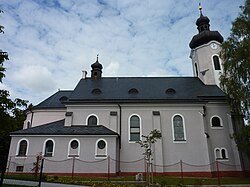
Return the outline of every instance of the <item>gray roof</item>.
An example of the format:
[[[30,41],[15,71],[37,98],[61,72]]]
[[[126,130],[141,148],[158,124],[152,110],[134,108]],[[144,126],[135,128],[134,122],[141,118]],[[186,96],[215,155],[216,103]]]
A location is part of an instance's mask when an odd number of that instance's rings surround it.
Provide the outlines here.
[[[206,99],[217,99],[215,100],[225,99],[224,93],[215,85],[205,85],[199,78],[195,77],[116,77],[111,78],[105,77],[98,80],[94,80],[89,78],[81,79],[69,98],[65,103],[76,102],[153,102],[164,102],[179,101],[183,102],[188,101],[198,101]],[[173,92],[166,93],[169,88]],[[136,90],[138,91],[136,94]]]
[[[69,91],[71,90],[67,91],[59,91],[54,94],[43,101],[37,105],[32,108],[36,109],[51,108],[65,108],[65,106],[61,101],[65,98],[63,97],[67,97],[68,98],[72,91],[73,90]]]
[[[59,91],[34,107],[35,109],[46,108],[65,108],[64,104],[81,103],[156,103],[185,102],[201,102],[213,100],[225,100],[225,94],[215,85],[205,85],[198,77],[102,77],[101,79],[95,80],[89,78],[81,79],[73,91]],[[165,91],[170,90],[170,93]]]
[[[34,127],[27,129],[20,130],[16,131],[10,133],[10,135],[118,135],[118,134],[102,125],[92,126],[83,125],[79,126],[75,126],[65,127],[64,124],[64,120],[65,122],[64,118],[63,120],[53,122],[43,125]]]

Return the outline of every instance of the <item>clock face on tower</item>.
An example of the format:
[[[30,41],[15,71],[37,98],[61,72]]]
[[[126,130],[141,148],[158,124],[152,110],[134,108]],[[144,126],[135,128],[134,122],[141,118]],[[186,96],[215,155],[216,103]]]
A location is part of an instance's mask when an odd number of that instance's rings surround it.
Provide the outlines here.
[[[210,47],[213,49],[217,49],[217,47],[218,47],[216,43],[214,43],[214,42],[210,44]]]

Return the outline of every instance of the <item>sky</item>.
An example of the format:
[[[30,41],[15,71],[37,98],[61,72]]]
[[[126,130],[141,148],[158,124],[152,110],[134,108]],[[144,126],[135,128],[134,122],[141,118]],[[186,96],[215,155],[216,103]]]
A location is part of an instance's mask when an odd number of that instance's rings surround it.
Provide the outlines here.
[[[208,16],[210,20],[210,30],[218,30],[225,39],[229,36],[232,22],[239,14],[240,10],[239,6],[244,4],[244,0],[135,0],[10,0],[1,0],[0,9],[4,11],[0,16],[0,25],[4,26],[5,33],[0,35],[0,49],[9,53],[9,60],[4,63],[6,76],[0,84],[0,88],[9,90],[12,98],[19,98],[27,100],[34,105],[39,103],[59,90],[73,90],[82,76],[82,70],[86,70],[90,76],[91,64],[95,62],[97,54],[99,54],[99,61],[103,66],[103,77],[109,77],[117,76],[122,77],[128,76],[133,77],[186,76],[193,76],[191,61],[189,57],[190,52],[189,43],[194,35],[198,33],[195,23],[200,14],[198,8],[199,2],[201,2],[203,15]]]

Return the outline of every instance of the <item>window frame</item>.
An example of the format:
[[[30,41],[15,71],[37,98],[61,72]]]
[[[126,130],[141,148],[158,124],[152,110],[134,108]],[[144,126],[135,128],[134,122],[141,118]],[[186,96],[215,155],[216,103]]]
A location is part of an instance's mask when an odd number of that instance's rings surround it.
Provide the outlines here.
[[[216,54],[212,55],[212,57],[213,67],[215,71],[221,71],[222,69],[220,59],[221,58],[217,55]],[[218,62],[215,62],[215,58],[218,58]]]
[[[24,138],[22,138],[18,141],[17,146],[16,153],[16,157],[21,158],[26,158],[28,154],[29,144],[29,143],[28,139]],[[26,147],[26,151],[25,155],[19,155],[20,148],[20,144],[22,141],[26,141],[27,145]]]
[[[218,148],[220,147],[216,147],[214,150],[214,156],[216,161],[228,161],[229,159],[227,149],[224,147]],[[225,156],[227,157],[223,158],[222,157],[222,153],[223,149],[225,152]],[[219,152],[219,158],[217,155],[217,149]]]
[[[67,157],[69,158],[73,158],[74,157],[79,158],[80,156],[80,143],[79,139],[75,138],[74,138],[70,139],[70,140],[68,144],[68,153]],[[73,141],[77,141],[78,143],[78,147],[76,148],[77,150],[77,155],[71,156],[70,152],[71,148],[71,144]]]
[[[211,115],[210,122],[211,129],[223,129],[224,128],[222,118],[221,117],[217,115],[213,115],[212,117]],[[215,117],[219,118],[220,124],[220,126],[213,126],[212,121],[212,119]]]
[[[95,144],[95,159],[106,159],[108,157],[107,152],[108,148],[108,144],[106,140],[104,138],[101,138],[97,139],[97,140]],[[104,156],[98,156],[98,149],[99,151],[98,145],[99,141],[104,141],[105,143],[105,147],[102,149],[105,149],[105,153]]]
[[[43,152],[42,153],[44,154],[41,154],[45,157],[54,157],[55,147],[55,143],[54,139],[50,138],[49,138],[45,140],[43,144]],[[50,156],[45,155],[46,143],[49,141],[51,140],[53,143],[52,155]]]
[[[89,126],[96,126],[94,125],[89,125],[88,122],[89,118],[92,116],[96,117],[97,121],[96,127],[98,124],[99,126],[99,119],[97,115],[95,114],[89,114],[86,119],[86,125]]]
[[[128,142],[131,143],[135,143],[140,140],[142,140],[142,135],[141,137],[142,133],[142,120],[140,116],[141,115],[135,114],[131,114],[128,119]],[[131,138],[131,119],[133,116],[137,116],[139,119],[139,135],[140,139],[139,140],[135,140],[134,142],[134,140],[130,140]]]
[[[171,119],[172,125],[172,131],[173,143],[186,143],[187,141],[186,135],[185,120],[184,116],[178,113],[176,115],[175,113],[172,117],[172,121]],[[183,124],[183,128],[184,140],[175,140],[175,136],[174,125],[174,117],[176,116],[180,116],[182,119]]]

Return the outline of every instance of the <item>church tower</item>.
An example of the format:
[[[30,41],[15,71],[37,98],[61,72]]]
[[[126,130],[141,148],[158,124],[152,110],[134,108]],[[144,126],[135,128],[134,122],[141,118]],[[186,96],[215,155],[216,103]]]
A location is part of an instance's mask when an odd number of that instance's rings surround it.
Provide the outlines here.
[[[200,13],[200,17],[197,19],[196,23],[198,31],[198,34],[194,35],[189,45],[191,49],[190,57],[192,60],[192,64],[193,68],[194,76],[199,77],[201,81],[203,81],[204,84],[209,85],[218,85],[219,87],[219,77],[222,72],[222,62],[219,56],[219,53],[221,49],[221,45],[223,41],[223,37],[221,35],[218,31],[210,31],[210,26],[209,22],[210,22],[209,18],[207,16],[203,16],[201,6],[199,6]]]

